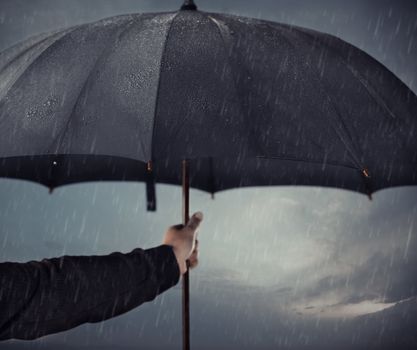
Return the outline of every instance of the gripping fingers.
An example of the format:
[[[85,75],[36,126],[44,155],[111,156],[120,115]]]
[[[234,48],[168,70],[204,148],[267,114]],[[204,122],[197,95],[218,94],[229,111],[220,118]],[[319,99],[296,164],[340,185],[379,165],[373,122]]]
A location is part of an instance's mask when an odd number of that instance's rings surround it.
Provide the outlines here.
[[[197,212],[195,213],[194,213],[188,222],[187,225],[188,228],[194,231],[196,231],[198,228],[203,219],[203,215],[201,212]]]
[[[193,268],[197,266],[198,264],[198,254],[199,256],[198,245],[199,243],[197,239],[195,242],[195,246],[193,251],[189,259],[189,264],[190,268]]]

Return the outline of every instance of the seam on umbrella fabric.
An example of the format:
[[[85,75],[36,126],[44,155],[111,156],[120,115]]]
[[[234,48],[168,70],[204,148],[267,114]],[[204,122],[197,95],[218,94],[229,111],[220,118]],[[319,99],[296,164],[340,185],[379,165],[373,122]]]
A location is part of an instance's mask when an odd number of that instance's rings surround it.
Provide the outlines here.
[[[364,155],[363,151],[359,145],[355,145],[355,143],[352,137],[349,132],[349,130],[344,121],[342,116],[336,107],[334,102],[330,95],[328,94],[326,89],[321,81],[318,77],[318,74],[316,70],[313,70],[315,76],[320,85],[321,90],[325,93],[330,102],[333,109],[336,113],[347,135],[351,142],[351,146],[353,147],[352,154],[354,157],[356,156],[355,151],[359,152],[359,157]],[[340,54],[336,52],[337,57],[339,57],[351,73],[355,79],[361,83],[361,85],[365,87],[366,91],[372,96],[369,91],[367,87],[362,80],[363,79],[358,79],[356,75],[352,71],[347,63]],[[325,45],[326,49],[327,49],[333,53],[334,51],[331,47],[322,41],[318,35],[319,42],[323,45]],[[361,171],[366,168],[366,165],[361,162],[360,159],[356,159]],[[304,31],[300,29],[300,33],[305,37],[306,36]],[[311,38],[311,34],[309,37]],[[349,145],[344,145],[347,146]]]
[[[330,118],[333,126],[340,140],[344,145],[351,156],[353,161],[360,171],[365,168],[365,167],[360,160],[360,156],[355,153],[363,154],[362,150],[357,150],[354,143],[349,131],[343,119],[335,105],[333,100],[328,93],[326,89],[321,81],[318,77],[318,74],[316,70],[310,67],[311,68],[312,76],[317,83],[320,90],[324,93],[330,108],[333,110],[341,124],[341,128],[335,123],[334,118]],[[296,51],[298,50],[289,39],[284,35],[283,36],[284,40]],[[304,52],[306,51],[301,48],[297,48]]]
[[[5,92],[3,96],[2,100],[6,98],[9,93],[21,79],[24,74],[32,67],[39,58],[45,54],[49,49],[53,47],[68,35],[75,31],[79,26],[75,27],[73,27],[64,32],[62,36],[60,36],[43,50],[34,58],[22,72],[18,75],[14,81]],[[43,40],[34,45],[35,46],[41,44],[45,41]],[[58,36],[57,33],[52,35]],[[19,55],[15,57],[20,57],[20,55]],[[27,52],[27,50],[24,51]]]
[[[352,157],[352,160],[357,163],[358,169],[363,170],[361,163],[357,157],[356,158],[355,150],[349,150],[349,143],[354,148],[353,140],[345,124],[332,99],[327,92],[319,78],[317,78],[318,74],[315,70],[314,72],[313,70],[315,79],[319,84],[320,88],[325,94],[328,99],[330,106],[338,116],[344,127],[346,135],[350,140],[352,142],[346,142],[346,140],[343,136],[338,133],[338,131],[342,131],[343,133],[343,129],[334,127],[336,131],[339,138],[348,150]],[[278,23],[270,22],[267,21],[267,25],[274,29],[280,30],[285,29],[292,34],[294,33],[297,34],[305,34],[305,28],[300,27],[296,26]],[[292,44],[291,40],[290,40],[283,35],[283,39],[296,51],[296,47]],[[309,34],[309,38],[315,39],[316,38],[310,35]],[[323,33],[317,32],[318,35]]]
[[[66,122],[59,133],[56,137],[47,148],[45,151],[46,154],[54,153],[58,153],[62,145],[64,138],[68,131],[69,126],[78,103],[81,96],[84,91],[87,84],[99,61],[109,52],[114,48],[112,44],[104,47],[100,54],[97,57],[86,77],[81,88],[78,93]],[[118,30],[113,34],[119,38],[130,29],[132,24],[134,21],[132,18],[128,23],[124,24],[127,27],[118,28]]]
[[[350,64],[346,61],[340,52],[329,45],[323,38],[317,37],[317,40],[323,45],[324,45],[338,56],[347,69],[348,72],[363,86],[370,97],[375,101],[377,105],[382,107],[390,116],[390,120],[395,122],[389,128],[388,135],[392,137],[396,130],[396,128],[401,122],[410,127],[409,118],[398,118],[396,114],[390,109],[386,103],[384,98],[377,92],[371,84],[367,82],[363,75]],[[373,60],[380,65],[391,74],[395,76],[387,67],[383,66],[380,62],[364,51],[357,48],[364,56]],[[342,40],[329,34],[325,34],[330,38],[338,41],[345,45],[347,44]],[[299,31],[309,38],[313,36],[304,29]],[[403,86],[414,94],[409,87],[404,84],[399,78],[398,80]]]
[[[342,125],[342,127],[338,127],[334,122],[333,117],[331,120],[333,126],[339,138],[345,146],[348,151],[352,157],[352,159],[357,166],[359,170],[362,170],[364,167],[355,152],[362,154],[363,152],[355,150],[355,146],[351,135],[343,119],[335,105],[333,100],[327,91],[318,75],[317,71],[315,69],[311,69],[312,74],[314,79],[318,84],[319,88],[325,95],[330,107],[334,112],[337,115],[338,119]],[[284,41],[285,39],[296,52],[296,48],[291,41],[287,39],[284,34]],[[306,51],[301,48],[301,50]]]
[[[393,119],[398,120],[398,118],[394,112],[389,108],[384,99],[366,80],[360,72],[355,69],[352,65],[347,62],[337,49],[336,50],[327,43],[321,38],[318,35],[316,38],[320,43],[333,52],[339,57],[344,64],[348,70],[361,84],[365,89],[370,96],[379,104],[384,108]],[[381,63],[371,56],[364,51],[358,48],[354,48],[361,52],[361,53],[366,55],[377,62],[378,64],[382,65]],[[304,30],[300,30],[301,33],[310,38],[313,36]],[[331,38],[335,40],[339,41],[345,44],[342,40],[336,37],[326,34]],[[383,68],[388,70],[384,65]],[[392,72],[389,73],[393,74]]]
[[[170,22],[169,27],[166,31],[166,33],[163,46],[161,52],[158,74],[158,81],[156,93],[155,98],[155,102],[154,106],[153,111],[154,116],[152,124],[152,132],[150,148],[150,158],[152,159],[145,159],[147,158],[145,153],[146,147],[145,143],[143,142],[142,138],[139,138],[138,142],[140,143],[142,150],[142,154],[143,162],[151,161],[155,160],[153,158],[153,143],[155,123],[157,107],[159,97],[161,69],[162,65],[162,61],[164,54],[166,46],[168,35],[171,28],[173,22],[175,18],[178,14],[178,11],[171,19],[171,24]],[[165,15],[172,15],[172,13],[165,13]],[[156,14],[159,15],[161,14]]]
[[[315,146],[320,150],[325,152],[325,148],[317,143],[313,138],[308,137],[310,143],[311,143]],[[213,20],[213,21],[217,26],[221,36],[224,42],[224,39],[221,28],[217,20],[209,14],[208,17]],[[276,115],[271,109],[268,103],[263,106],[266,107],[270,112],[271,117]],[[234,75],[232,73],[233,80],[235,84],[236,91],[238,90],[237,88],[237,84],[234,79]],[[239,17],[231,16],[226,16],[233,20],[237,20],[235,19]],[[264,21],[258,21],[253,25],[263,24]],[[256,90],[251,92],[255,94],[258,96],[259,94]],[[290,124],[294,124],[294,122],[290,120]],[[230,60],[228,56],[229,66],[230,64]],[[261,144],[257,144],[262,148],[263,148]],[[243,102],[239,101],[241,105],[241,103]]]
[[[16,59],[18,59],[29,51],[37,46],[42,44],[49,39],[51,39],[51,37],[55,36],[59,37],[58,33],[59,34],[64,35],[62,31],[56,31],[47,34],[43,34],[44,38],[35,42],[22,51],[18,52],[10,58],[8,60],[5,64],[0,70],[0,76],[4,71],[4,70],[12,64],[13,64]],[[16,44],[7,49],[0,54],[6,54],[10,49],[10,51],[15,50],[19,48],[19,46],[24,45],[25,41]],[[38,54],[40,55],[45,50],[49,47],[49,46],[43,50]],[[32,39],[32,37],[30,37],[26,40],[28,41]],[[55,39],[58,40],[59,38]],[[35,61],[37,58],[36,56]],[[70,28],[71,29],[74,27]],[[40,36],[42,35],[41,33]],[[46,37],[44,36],[47,35]],[[53,44],[52,42],[51,45]]]
[[[154,149],[153,145],[155,136],[155,132],[156,118],[158,114],[158,103],[160,91],[161,83],[161,73],[164,60],[164,58],[166,55],[166,49],[169,38],[170,37],[173,24],[178,15],[179,15],[180,11],[177,11],[171,20],[171,23],[170,23],[166,33],[165,39],[162,50],[161,55],[159,67],[158,79],[158,83],[156,93],[154,111],[154,116],[153,120],[151,140],[150,149],[150,157],[149,161],[153,161],[154,160],[153,153]]]
[[[395,132],[400,123],[402,123],[408,126],[411,126],[408,118],[399,118],[388,106],[385,101],[384,97],[379,94],[373,87],[370,83],[366,82],[366,80],[360,72],[355,69],[352,65],[347,62],[339,51],[332,47],[322,38],[318,37],[317,39],[321,44],[326,46],[330,50],[336,54],[341,60],[347,69],[348,73],[349,71],[355,79],[358,80],[365,89],[370,97],[389,114],[391,118],[390,121],[394,121],[394,126],[389,127],[388,135],[392,136]],[[362,54],[369,59],[373,60],[377,64],[394,76],[398,81],[402,85],[416,98],[416,96],[412,90],[404,83],[393,74],[390,70],[377,60],[363,50],[358,49],[360,52]],[[324,34],[332,39],[340,42],[344,45],[347,45],[344,41],[338,38],[328,34]],[[304,29],[300,31],[311,39],[311,35]],[[403,138],[402,142],[406,142]],[[407,147],[403,143],[403,147]]]
[[[227,25],[221,23],[215,18],[216,14],[210,13],[203,13],[203,16],[207,18],[209,22],[215,27],[218,33],[222,43],[222,47],[225,54],[227,60],[227,64],[229,68],[232,81],[233,81],[234,91],[239,103],[238,104],[241,115],[245,116],[244,109],[242,104],[242,100],[239,96],[238,91],[239,91],[232,64],[230,60],[230,55],[229,53],[232,46],[231,43],[231,38],[229,37],[226,38],[225,32],[227,31],[227,36],[230,36],[229,29]],[[256,138],[249,137],[249,143]],[[261,144],[257,143],[260,148],[263,148]],[[227,30],[222,28],[223,25]]]

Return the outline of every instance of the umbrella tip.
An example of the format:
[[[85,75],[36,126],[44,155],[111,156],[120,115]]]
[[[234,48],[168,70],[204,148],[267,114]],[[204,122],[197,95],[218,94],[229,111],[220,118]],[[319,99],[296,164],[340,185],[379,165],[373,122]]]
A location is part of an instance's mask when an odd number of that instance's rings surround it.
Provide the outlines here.
[[[194,0],[184,0],[184,2],[181,8],[181,10],[197,10],[197,6],[195,5]]]

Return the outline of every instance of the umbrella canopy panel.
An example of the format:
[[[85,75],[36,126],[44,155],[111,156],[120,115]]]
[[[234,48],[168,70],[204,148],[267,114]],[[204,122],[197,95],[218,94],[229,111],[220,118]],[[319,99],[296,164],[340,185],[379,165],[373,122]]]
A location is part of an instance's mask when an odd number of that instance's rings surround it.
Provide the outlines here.
[[[238,186],[283,185],[293,184],[340,187],[366,193],[385,187],[417,184],[417,98],[403,83],[384,67],[362,51],[333,36],[298,27],[240,17],[194,11],[120,16],[46,35],[41,35],[9,49],[0,55],[0,176],[22,178],[39,182],[51,187],[82,181],[109,180],[146,180],[145,162],[153,161],[154,181],[180,184],[180,159],[193,159],[195,172],[191,178],[191,186],[212,192]]]

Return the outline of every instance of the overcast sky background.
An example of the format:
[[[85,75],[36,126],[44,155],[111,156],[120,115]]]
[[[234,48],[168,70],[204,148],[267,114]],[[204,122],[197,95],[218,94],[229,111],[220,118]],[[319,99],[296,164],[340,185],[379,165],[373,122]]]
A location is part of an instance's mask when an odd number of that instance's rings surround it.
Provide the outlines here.
[[[417,348],[417,188],[396,188],[376,193],[371,203],[364,195],[333,189],[281,187],[265,189],[241,189],[219,193],[213,201],[208,194],[197,191],[191,192],[191,208],[204,211],[205,219],[200,235],[201,249],[201,266],[192,273],[191,292],[192,343],[195,349],[358,349],[363,348],[410,349]],[[157,185],[158,213],[146,213],[145,190],[142,184],[113,183],[72,185],[58,189],[51,195],[41,186],[23,181],[0,179],[0,260],[24,261],[68,254],[101,254],[159,245],[166,227],[181,220],[181,188],[167,185]],[[265,0],[252,1],[244,0],[200,1],[198,3],[201,10],[229,13],[290,23],[334,34],[366,51],[385,65],[417,92],[417,1]],[[31,342],[12,341],[0,344],[1,349],[136,349],[181,349],[181,291],[179,285],[152,302],[118,318],[99,324],[84,325],[70,331]],[[0,50],[35,34],[123,13],[177,10],[182,1],[142,0],[0,0]]]

